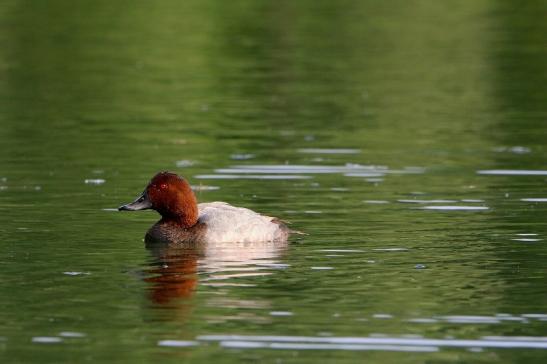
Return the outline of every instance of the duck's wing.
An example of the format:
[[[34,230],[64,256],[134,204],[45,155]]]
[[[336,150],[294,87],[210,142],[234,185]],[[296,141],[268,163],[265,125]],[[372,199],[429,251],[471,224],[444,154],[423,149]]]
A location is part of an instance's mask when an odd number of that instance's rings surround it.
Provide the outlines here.
[[[288,230],[284,224],[275,218],[259,214],[249,209],[233,206],[224,202],[212,202],[198,204],[199,212],[199,221],[206,224],[207,228],[207,233],[206,240],[212,242],[257,242],[286,240],[288,234]]]

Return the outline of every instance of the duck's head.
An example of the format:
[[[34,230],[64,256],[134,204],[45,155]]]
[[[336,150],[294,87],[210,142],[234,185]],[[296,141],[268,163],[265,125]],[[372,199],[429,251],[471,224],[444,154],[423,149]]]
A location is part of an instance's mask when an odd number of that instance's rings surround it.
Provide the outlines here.
[[[186,227],[192,226],[197,222],[198,216],[197,200],[188,182],[174,173],[166,172],[160,172],[154,176],[140,196],[134,201],[130,203],[119,207],[118,211],[133,211],[151,209],[155,210],[162,215],[163,220],[172,221]]]

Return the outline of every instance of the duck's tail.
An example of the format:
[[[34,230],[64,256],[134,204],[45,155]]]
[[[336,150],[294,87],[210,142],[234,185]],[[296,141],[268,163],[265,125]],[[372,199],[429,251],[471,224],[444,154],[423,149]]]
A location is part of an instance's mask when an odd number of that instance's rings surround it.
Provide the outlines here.
[[[291,222],[277,218],[273,218],[272,222],[273,222],[279,225],[282,229],[286,231],[287,234],[306,235],[310,235],[306,233],[298,230],[291,229],[287,226],[291,224]]]

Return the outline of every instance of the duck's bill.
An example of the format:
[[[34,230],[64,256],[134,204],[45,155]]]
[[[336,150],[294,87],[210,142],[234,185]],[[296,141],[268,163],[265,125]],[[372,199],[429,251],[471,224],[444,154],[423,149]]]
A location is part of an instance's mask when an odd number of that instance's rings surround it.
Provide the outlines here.
[[[135,211],[148,209],[152,208],[152,204],[147,195],[144,191],[136,200],[128,204],[119,207],[118,210],[121,211]]]

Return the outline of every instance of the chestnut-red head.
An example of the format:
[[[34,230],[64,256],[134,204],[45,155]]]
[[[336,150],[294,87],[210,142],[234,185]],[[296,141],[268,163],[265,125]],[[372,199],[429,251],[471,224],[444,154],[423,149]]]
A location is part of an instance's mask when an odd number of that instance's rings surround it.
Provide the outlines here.
[[[188,182],[174,173],[166,172],[160,172],[154,176],[141,195],[132,203],[121,206],[119,210],[125,210],[132,211],[148,209],[153,209],[160,213],[164,221],[171,221],[183,227],[189,227],[195,225],[198,219],[198,210],[196,198]]]

